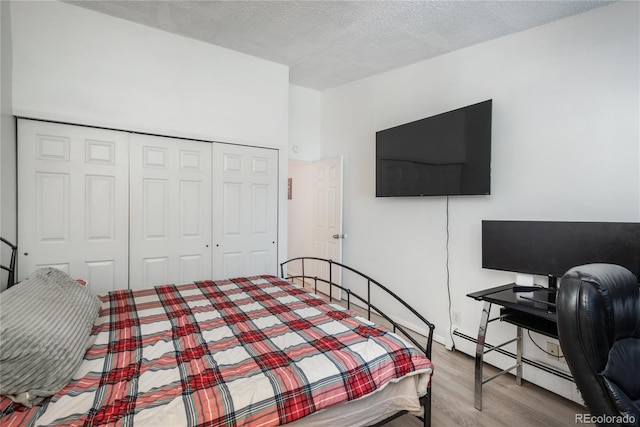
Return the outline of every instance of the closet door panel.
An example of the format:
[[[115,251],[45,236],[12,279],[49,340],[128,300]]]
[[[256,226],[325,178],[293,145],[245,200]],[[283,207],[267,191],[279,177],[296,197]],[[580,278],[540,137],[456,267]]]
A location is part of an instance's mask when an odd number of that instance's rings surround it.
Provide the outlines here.
[[[70,192],[70,183],[69,174],[63,173],[40,173],[36,172],[36,206],[35,213],[37,220],[37,236],[36,241],[41,244],[46,243],[68,243],[70,232],[69,228],[70,200],[69,196]]]
[[[110,240],[115,238],[115,223],[116,219],[115,202],[115,181],[114,177],[109,177],[93,175],[87,175],[85,178],[86,207],[85,214],[85,233],[89,241],[101,241]]]
[[[142,204],[143,226],[143,238],[148,241],[156,239],[169,239],[169,185],[169,179],[148,179],[142,178],[142,189],[143,193],[141,200]]]
[[[213,238],[214,244],[213,277],[218,279],[266,274],[277,274],[277,242],[278,154],[276,150],[270,149],[222,144],[213,144]]]
[[[22,280],[38,267],[51,266],[61,269],[76,278],[86,280],[97,293],[128,287],[128,134],[123,132],[22,119],[18,123],[18,240],[20,257],[18,279]]]
[[[130,278],[131,288],[140,288],[169,283],[177,284],[209,279],[211,275],[211,143],[144,135],[131,135],[130,152],[130,240]]]
[[[218,269],[220,272],[216,277],[217,279],[242,277],[252,275],[245,272],[244,259],[243,261],[244,255],[242,252],[219,251],[221,252],[221,259],[217,260]]]
[[[114,261],[96,261],[94,262],[86,262],[86,275],[89,286],[96,291],[108,289],[111,285],[111,284],[116,282],[116,265]]]

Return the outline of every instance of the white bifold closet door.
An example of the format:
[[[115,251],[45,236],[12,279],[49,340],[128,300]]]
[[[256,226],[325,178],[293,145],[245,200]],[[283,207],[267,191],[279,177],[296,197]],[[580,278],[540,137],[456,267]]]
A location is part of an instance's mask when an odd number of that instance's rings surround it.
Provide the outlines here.
[[[18,279],[22,280],[38,266],[55,266],[78,278],[87,279],[92,288],[101,293],[117,289],[135,289],[170,283],[179,284],[200,280],[229,278],[262,274],[277,274],[278,160],[278,150],[146,135],[88,127],[19,119],[18,124],[18,244],[20,253]]]
[[[265,274],[277,274],[278,160],[278,150],[224,144],[213,144],[213,237],[214,249],[212,278],[218,279]]]
[[[178,284],[211,279],[211,224],[212,212],[211,143],[163,137],[132,134],[130,140],[130,286],[133,289],[168,283]]]
[[[88,280],[89,286],[97,292],[105,292],[128,287],[128,279],[128,134],[124,132],[21,119],[18,122],[18,235],[19,257],[18,280],[22,280],[38,267],[51,266],[61,269],[72,276]]]

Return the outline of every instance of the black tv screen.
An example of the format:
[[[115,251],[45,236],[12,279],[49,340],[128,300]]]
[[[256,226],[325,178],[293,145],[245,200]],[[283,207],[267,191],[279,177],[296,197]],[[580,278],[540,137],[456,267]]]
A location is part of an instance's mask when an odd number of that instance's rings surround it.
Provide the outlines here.
[[[640,278],[640,223],[610,222],[558,222],[536,221],[482,221],[482,268],[556,277],[561,277],[566,271],[575,266],[592,263],[608,263],[620,265],[628,269]]]
[[[376,197],[467,195],[490,195],[492,100],[482,102],[384,130],[376,132]]]

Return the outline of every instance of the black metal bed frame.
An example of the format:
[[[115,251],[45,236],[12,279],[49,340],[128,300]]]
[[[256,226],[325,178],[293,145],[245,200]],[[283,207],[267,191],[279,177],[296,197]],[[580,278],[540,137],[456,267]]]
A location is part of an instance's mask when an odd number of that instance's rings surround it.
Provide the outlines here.
[[[4,243],[9,246],[12,250],[10,262],[9,267],[4,265],[0,265],[0,269],[8,271],[7,288],[12,287],[15,283],[15,270],[17,250],[17,246],[13,244],[4,238],[0,237],[0,242]]]
[[[301,279],[304,283],[306,278],[313,280],[315,294],[317,291],[318,282],[329,284],[329,300],[333,302],[332,287],[338,288],[346,293],[347,308],[351,309],[351,297],[355,298],[367,306],[367,318],[371,321],[371,310],[392,324],[394,332],[400,332],[431,360],[432,352],[433,334],[435,326],[420,314],[412,307],[393,292],[383,285],[369,276],[353,268],[333,260],[315,257],[296,257],[288,260],[280,264],[280,274],[283,279]],[[415,315],[428,329],[426,346],[422,345],[399,324],[371,303],[371,288],[372,284],[383,290]],[[333,281],[333,266],[337,266],[342,269],[347,270],[359,276],[367,281],[367,295],[366,299]],[[305,274],[305,260],[316,261],[329,264],[329,279]],[[424,409],[422,420],[425,427],[429,427],[431,423],[431,406],[432,402],[431,391],[431,381],[429,381],[426,395],[420,398],[420,402]],[[284,265],[295,261],[301,261],[301,275],[284,275]],[[408,412],[402,411],[374,425],[380,426]]]

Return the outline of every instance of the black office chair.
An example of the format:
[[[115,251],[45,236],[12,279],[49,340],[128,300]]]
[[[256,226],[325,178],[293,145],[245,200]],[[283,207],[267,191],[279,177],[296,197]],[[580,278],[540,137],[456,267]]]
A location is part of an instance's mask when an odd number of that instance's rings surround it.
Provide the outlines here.
[[[608,264],[590,264],[572,268],[562,277],[557,298],[558,331],[560,344],[571,373],[589,411],[599,425],[623,425],[640,426],[640,290],[637,278],[628,270],[620,266]]]

